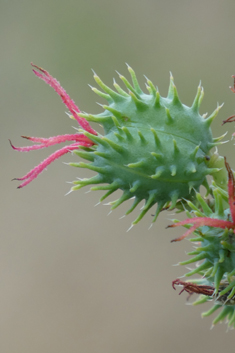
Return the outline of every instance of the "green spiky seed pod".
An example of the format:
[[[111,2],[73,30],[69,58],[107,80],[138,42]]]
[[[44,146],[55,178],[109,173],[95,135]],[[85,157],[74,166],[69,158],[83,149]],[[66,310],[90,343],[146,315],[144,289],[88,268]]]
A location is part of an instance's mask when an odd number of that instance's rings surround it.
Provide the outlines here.
[[[192,252],[188,253],[192,258],[179,264],[186,265],[200,261],[204,261],[200,265],[186,274],[187,277],[195,274],[201,274],[203,271],[203,276],[208,280],[214,283],[215,293],[219,292],[221,281],[231,282],[231,278],[235,275],[235,235],[233,231],[228,229],[223,229],[206,226],[203,226],[193,232],[198,236],[189,240],[200,245]],[[212,219],[227,220],[231,218],[229,209],[224,209],[223,201],[228,198],[225,191],[217,187],[213,189],[214,202],[210,207],[199,193],[195,193],[200,206],[197,207],[189,201],[187,202],[189,207],[193,208],[193,213],[198,217],[206,217]],[[193,217],[190,212],[186,211],[189,217]],[[233,287],[229,286],[226,291],[228,291]],[[233,284],[235,289],[235,280]]]
[[[194,251],[188,253],[192,258],[179,264],[183,265],[196,264],[196,268],[185,274],[186,277],[191,276],[196,274],[200,276],[200,280],[192,280],[192,282],[207,285],[211,285],[214,289],[213,296],[209,297],[205,295],[200,296],[193,304],[196,305],[209,301],[214,300],[215,304],[210,310],[202,314],[203,317],[208,316],[216,311],[217,309],[222,308],[222,310],[212,323],[215,324],[226,319],[229,327],[235,327],[235,235],[232,229],[223,229],[206,226],[202,226],[195,230],[196,237],[190,239],[196,247]],[[213,181],[213,200],[210,206],[202,197],[198,192],[196,196],[199,205],[197,207],[189,201],[187,203],[197,217],[204,217],[208,219],[214,219],[218,220],[231,221],[230,209],[226,209],[223,205],[228,205],[228,194],[221,188],[219,188]],[[189,218],[193,215],[186,211]],[[191,228],[188,224],[186,228]]]
[[[91,169],[98,174],[90,179],[75,181],[72,190],[77,190],[86,185],[101,184],[91,188],[93,190],[107,190],[101,201],[118,189],[123,190],[123,194],[119,199],[112,203],[112,210],[126,200],[134,197],[134,203],[127,213],[131,212],[141,200],[145,200],[145,204],[141,212],[133,224],[137,223],[154,204],[159,203],[155,214],[154,221],[163,207],[171,205],[171,209],[175,207],[177,200],[184,198],[191,199],[196,189],[206,182],[206,176],[219,170],[208,165],[208,157],[212,148],[219,143],[219,139],[213,139],[210,126],[220,108],[219,106],[208,118],[199,114],[199,109],[203,94],[203,90],[200,84],[191,108],[183,105],[179,97],[171,74],[168,96],[163,98],[150,80],[147,80],[147,87],[149,94],[144,93],[139,86],[134,70],[127,66],[132,79],[132,85],[121,74],[120,77],[129,92],[127,93],[114,81],[115,91],[106,86],[95,73],[94,79],[104,92],[92,87],[94,92],[108,101],[108,105],[103,105],[104,112],[98,115],[84,114],[78,114],[88,120],[101,124],[104,129],[104,136],[99,134],[96,136],[88,132],[83,132],[97,146],[88,149],[74,152],[79,156],[91,162],[87,164],[83,163],[72,163],[73,166]]]

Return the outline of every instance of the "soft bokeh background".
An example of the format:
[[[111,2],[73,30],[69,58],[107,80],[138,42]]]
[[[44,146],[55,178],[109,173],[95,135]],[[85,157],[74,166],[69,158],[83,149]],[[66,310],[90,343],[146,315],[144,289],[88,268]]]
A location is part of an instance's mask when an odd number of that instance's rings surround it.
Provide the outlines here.
[[[1,190],[0,289],[0,353],[51,353],[78,352],[97,353],[210,352],[234,351],[234,332],[226,333],[226,325],[219,325],[210,331],[212,318],[202,319],[199,314],[210,306],[185,307],[186,294],[180,295],[171,288],[171,281],[184,273],[184,268],[171,266],[187,258],[184,250],[191,249],[189,242],[171,244],[170,240],[182,233],[183,229],[165,230],[171,216],[165,212],[150,230],[151,212],[134,229],[126,232],[137,213],[120,220],[128,207],[125,203],[109,216],[109,206],[94,206],[101,194],[95,192],[86,194],[84,189],[64,196],[71,186],[64,181],[72,181],[78,176],[84,177],[87,173],[61,163],[77,160],[74,156],[67,156],[51,165],[35,182],[20,190],[16,190],[17,182],[11,182],[11,178],[23,175],[53,151],[37,151],[26,154],[14,152],[6,139],[11,138],[15,145],[24,145],[21,135],[50,137],[57,134],[72,133],[74,124],[65,114],[65,108],[54,91],[32,74],[30,61],[46,69],[59,80],[83,111],[98,113],[101,108],[95,103],[98,99],[86,84],[93,84],[91,68],[110,86],[116,70],[128,76],[125,61],[134,68],[143,86],[143,73],[159,86],[161,95],[166,95],[169,81],[169,70],[173,72],[181,99],[186,104],[191,104],[200,78],[206,91],[201,113],[210,112],[216,107],[217,101],[226,103],[212,127],[216,136],[230,128],[229,139],[235,124],[221,127],[221,121],[234,113],[235,97],[227,87],[232,84],[231,75],[235,73],[234,0],[204,0],[194,1],[178,0],[147,0],[143,1],[125,0],[77,0],[39,0],[0,0],[1,80],[0,88],[1,110]],[[233,168],[234,147],[231,143],[221,149],[221,155],[226,153]]]

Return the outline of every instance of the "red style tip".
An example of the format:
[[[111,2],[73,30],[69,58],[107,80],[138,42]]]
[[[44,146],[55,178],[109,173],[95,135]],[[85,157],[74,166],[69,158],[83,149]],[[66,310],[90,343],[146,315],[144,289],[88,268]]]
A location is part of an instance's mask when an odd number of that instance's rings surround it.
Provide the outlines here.
[[[69,152],[79,149],[80,146],[89,147],[93,146],[94,142],[92,141],[82,133],[76,133],[74,134],[70,134],[60,135],[52,137],[47,138],[35,137],[31,137],[23,135],[22,138],[29,140],[35,144],[31,146],[19,147],[15,147],[9,139],[9,141],[12,148],[17,151],[24,152],[41,149],[47,147],[64,142],[68,141],[72,142],[71,144],[62,148],[58,150],[53,153],[43,161],[24,176],[21,178],[16,178],[12,180],[21,180],[25,181],[17,188],[21,188],[25,186],[33,180],[50,164],[58,158]],[[31,64],[34,72],[36,76],[40,78],[52,87],[60,96],[62,100],[80,126],[86,131],[94,135],[97,135],[97,131],[93,130],[88,122],[85,118],[79,117],[80,110],[74,102],[69,96],[56,79],[50,75],[47,71],[40,67],[32,63]]]

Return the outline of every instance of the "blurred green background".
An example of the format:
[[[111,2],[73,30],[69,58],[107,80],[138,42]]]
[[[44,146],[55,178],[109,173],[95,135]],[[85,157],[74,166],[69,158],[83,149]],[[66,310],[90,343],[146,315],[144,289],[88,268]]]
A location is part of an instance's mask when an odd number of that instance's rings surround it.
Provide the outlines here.
[[[0,0],[1,80],[0,90],[1,108],[1,192],[0,285],[0,341],[1,353],[59,353],[70,352],[105,353],[202,352],[211,351],[215,353],[234,349],[233,332],[225,335],[226,325],[219,325],[210,331],[212,318],[201,319],[199,314],[211,306],[185,307],[186,294],[179,295],[171,288],[171,281],[184,274],[184,268],[171,266],[187,258],[185,250],[191,250],[190,242],[171,244],[170,240],[182,233],[183,229],[165,230],[173,215],[164,212],[150,230],[151,212],[134,228],[126,232],[137,213],[120,220],[129,206],[125,204],[107,216],[110,207],[102,205],[94,207],[101,195],[98,191],[86,194],[84,189],[64,196],[71,186],[65,182],[87,175],[85,171],[67,166],[61,162],[77,161],[76,157],[69,155],[54,163],[35,181],[24,189],[16,190],[17,182],[11,182],[11,178],[23,175],[52,152],[43,150],[23,154],[12,151],[8,142],[9,137],[16,146],[24,146],[21,135],[46,137],[73,132],[73,122],[64,113],[66,109],[52,89],[33,75],[30,64],[32,62],[46,69],[57,78],[83,112],[98,113],[102,109],[95,103],[100,100],[86,84],[94,84],[91,68],[110,86],[113,77],[117,78],[116,70],[128,76],[125,61],[134,68],[144,88],[143,73],[158,86],[162,95],[166,95],[169,82],[169,70],[173,72],[181,100],[186,104],[192,104],[200,78],[205,90],[201,113],[212,112],[219,101],[225,105],[213,125],[215,137],[229,129],[228,140],[235,129],[234,124],[221,127],[221,121],[234,113],[235,97],[228,88],[232,83],[231,75],[235,73],[234,19],[235,3],[231,0],[204,0],[194,1],[178,0],[112,1],[108,0],[64,1]],[[226,154],[233,168],[234,147],[231,142],[220,149],[221,154]]]

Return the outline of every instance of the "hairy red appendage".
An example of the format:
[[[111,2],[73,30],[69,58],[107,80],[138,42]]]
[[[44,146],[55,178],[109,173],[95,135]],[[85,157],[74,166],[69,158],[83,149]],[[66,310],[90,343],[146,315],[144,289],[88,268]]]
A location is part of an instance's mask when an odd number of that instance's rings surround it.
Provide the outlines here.
[[[48,138],[44,138],[21,136],[37,144],[30,146],[20,147],[16,147],[10,142],[13,149],[22,152],[26,152],[40,149],[64,142],[71,141],[75,141],[70,145],[66,146],[58,150],[53,153],[34,168],[31,171],[21,178],[16,178],[12,180],[23,180],[24,182],[17,187],[21,188],[28,184],[33,180],[50,164],[55,160],[67,153],[80,148],[78,146],[91,147],[95,143],[92,141],[82,133],[77,133],[75,134],[70,134],[60,135]],[[73,101],[68,95],[65,90],[61,87],[58,81],[54,78],[46,71],[36,65],[30,64],[34,67],[38,69],[41,73],[40,73],[35,70],[33,70],[36,75],[50,85],[59,94],[63,101],[82,128],[93,135],[97,135],[96,131],[92,129],[88,122],[83,118],[79,117],[78,114],[80,111]]]
[[[80,111],[79,109],[74,102],[69,96],[66,92],[61,86],[59,82],[54,78],[45,70],[31,63],[31,65],[40,71],[42,73],[40,73],[35,70],[33,70],[36,76],[37,76],[43,80],[53,88],[60,96],[63,102],[68,108],[72,114],[74,118],[83,129],[97,136],[97,132],[91,128],[90,124],[87,122],[85,118],[79,117],[79,115],[78,115]]]
[[[92,144],[85,143],[81,142],[77,143],[75,143],[68,146],[66,146],[58,150],[53,153],[34,168],[24,176],[20,178],[15,178],[12,180],[25,180],[23,183],[18,186],[18,188],[22,188],[28,184],[33,180],[49,165],[54,161],[65,154],[74,150],[77,150],[81,145],[86,147],[90,147]]]
[[[167,227],[167,228],[171,227],[175,227],[188,224],[193,224],[193,226],[185,233],[180,237],[175,239],[171,240],[171,242],[181,241],[198,228],[202,226],[206,226],[219,228],[226,229],[226,228],[230,229],[235,227],[235,225],[233,222],[210,218],[208,217],[194,217],[196,218],[187,219],[178,223],[176,223]]]
[[[77,149],[79,148],[79,144],[77,143],[73,144],[69,145],[71,146],[66,146],[58,150],[53,153],[34,168],[24,176],[20,178],[15,178],[12,180],[25,180],[23,183],[18,186],[18,188],[21,188],[25,186],[31,182],[33,180],[50,164],[55,160],[67,153]]]
[[[12,148],[17,151],[24,152],[28,152],[28,151],[40,149],[48,147],[57,144],[68,141],[74,141],[86,143],[88,144],[88,148],[91,144],[91,142],[85,135],[81,134],[66,134],[64,135],[60,135],[48,138],[42,138],[32,137],[22,136],[20,137],[25,138],[33,142],[40,143],[39,145],[28,146],[22,147],[15,147],[12,143],[10,139],[9,141],[10,143]]]
[[[190,218],[180,222],[174,224],[167,227],[177,227],[183,225],[189,224],[193,224],[193,226],[185,233],[181,236],[171,241],[172,242],[180,241],[187,237],[190,233],[194,232],[197,228],[204,226],[206,226],[224,229],[228,228],[229,229],[233,229],[233,230],[235,234],[235,182],[232,170],[231,169],[225,158],[225,165],[227,169],[228,173],[228,191],[230,211],[231,215],[232,221],[228,221],[206,217],[200,217]]]
[[[172,282],[172,286],[176,291],[175,285],[179,285],[183,286],[183,288],[180,292],[179,295],[183,292],[185,291],[190,294],[190,295],[194,293],[201,294],[209,296],[212,296],[214,292],[215,288],[211,287],[213,286],[202,285],[198,285],[194,283],[181,281],[180,279],[177,279]]]

